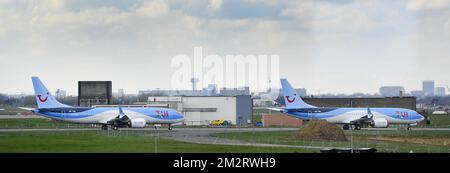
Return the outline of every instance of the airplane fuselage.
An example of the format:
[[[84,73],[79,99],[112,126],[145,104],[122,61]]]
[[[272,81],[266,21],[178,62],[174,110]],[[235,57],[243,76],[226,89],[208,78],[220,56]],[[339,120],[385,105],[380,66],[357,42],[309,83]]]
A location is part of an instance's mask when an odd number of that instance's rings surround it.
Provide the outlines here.
[[[63,108],[40,108],[35,110],[35,112],[46,117],[64,121],[79,123],[83,123],[104,124],[108,121],[118,116],[120,110],[116,107],[87,108],[79,107],[65,107]],[[134,107],[129,108],[127,107],[122,107],[123,111],[129,119],[134,119],[141,118],[145,120],[147,124],[170,124],[182,122],[185,116],[172,109],[159,108],[155,108],[141,107],[138,108]]]
[[[367,108],[303,108],[299,109],[285,109],[283,113],[286,113],[302,119],[323,119],[331,123],[344,124],[356,119],[363,117],[367,115]],[[389,124],[412,124],[417,123],[423,120],[424,118],[414,110],[398,108],[369,108],[372,112],[374,119],[383,118],[387,120]]]

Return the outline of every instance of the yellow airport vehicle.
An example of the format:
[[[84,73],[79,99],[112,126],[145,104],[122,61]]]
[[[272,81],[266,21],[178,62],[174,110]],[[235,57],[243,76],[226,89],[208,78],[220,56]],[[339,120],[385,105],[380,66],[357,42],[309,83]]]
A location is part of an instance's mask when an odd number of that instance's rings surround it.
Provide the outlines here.
[[[224,125],[225,120],[212,120],[211,123],[211,125],[215,126],[219,126]]]

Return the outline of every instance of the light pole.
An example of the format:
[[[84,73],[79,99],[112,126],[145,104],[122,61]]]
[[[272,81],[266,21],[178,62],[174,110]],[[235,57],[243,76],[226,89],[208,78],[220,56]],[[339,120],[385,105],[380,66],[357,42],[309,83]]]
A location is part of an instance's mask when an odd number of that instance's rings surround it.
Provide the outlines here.
[[[154,146],[155,144],[155,151],[153,152],[157,153],[157,143],[158,131],[156,125],[155,128],[155,141],[154,139],[155,143]]]
[[[350,137],[351,147],[351,153],[353,153],[353,137],[352,133]]]

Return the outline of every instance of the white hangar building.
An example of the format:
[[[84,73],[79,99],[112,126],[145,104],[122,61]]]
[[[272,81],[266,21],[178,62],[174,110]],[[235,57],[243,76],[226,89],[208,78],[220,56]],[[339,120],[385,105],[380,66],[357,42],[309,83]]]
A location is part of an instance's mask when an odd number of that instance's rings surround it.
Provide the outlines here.
[[[245,125],[250,124],[252,120],[253,108],[253,103],[252,99],[250,95],[239,95],[237,96],[191,96],[169,97],[148,97],[148,104],[154,106],[159,106],[168,107],[176,110],[180,112],[186,116],[185,125],[208,125],[211,121],[216,120],[225,120],[230,122],[234,125]]]

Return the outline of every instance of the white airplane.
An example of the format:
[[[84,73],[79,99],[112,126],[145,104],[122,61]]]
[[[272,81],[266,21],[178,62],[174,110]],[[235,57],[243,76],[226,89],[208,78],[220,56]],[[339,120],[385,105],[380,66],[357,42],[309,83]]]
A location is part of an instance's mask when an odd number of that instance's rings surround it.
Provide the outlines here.
[[[281,82],[286,108],[283,109],[273,108],[268,109],[279,111],[301,119],[322,119],[335,124],[344,124],[343,129],[348,129],[352,126],[355,129],[359,129],[363,126],[368,125],[377,128],[386,128],[390,124],[407,124],[409,128],[424,120],[423,116],[413,110],[400,108],[321,108],[305,103],[292,87],[286,79],[281,79]]]
[[[109,125],[116,130],[120,127],[143,128],[148,124],[168,124],[171,131],[172,127],[172,124],[183,122],[185,120],[185,116],[173,109],[140,107],[97,107],[74,107],[63,104],[57,101],[55,97],[51,95],[47,88],[43,84],[38,77],[32,77],[32,82],[34,87],[36,100],[38,107],[37,109],[33,108],[27,108],[21,107],[21,109],[29,110],[43,116],[54,119],[76,123],[101,124],[103,130],[107,130]]]

